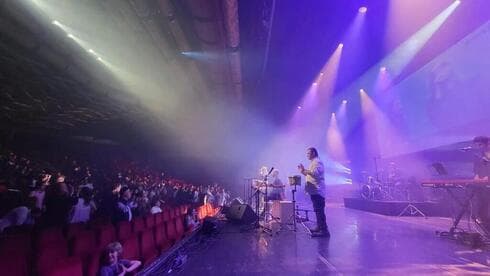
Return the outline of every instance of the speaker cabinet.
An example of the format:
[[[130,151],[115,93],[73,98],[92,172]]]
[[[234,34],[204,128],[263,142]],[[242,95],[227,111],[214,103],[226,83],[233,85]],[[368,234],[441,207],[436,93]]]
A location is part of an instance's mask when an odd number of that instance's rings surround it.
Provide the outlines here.
[[[226,217],[231,221],[237,223],[245,224],[249,224],[255,221],[257,218],[256,214],[250,206],[246,204],[236,204],[238,205],[233,205],[229,207]]]

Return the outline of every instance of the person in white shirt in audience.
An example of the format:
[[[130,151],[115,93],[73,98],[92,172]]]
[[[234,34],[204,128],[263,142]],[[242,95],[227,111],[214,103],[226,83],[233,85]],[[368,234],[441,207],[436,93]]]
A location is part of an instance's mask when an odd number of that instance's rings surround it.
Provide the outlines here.
[[[82,223],[90,221],[91,216],[96,210],[95,204],[92,199],[92,193],[91,189],[87,187],[83,187],[80,192],[79,196],[78,201],[74,206],[72,215],[69,223]]]
[[[150,209],[150,213],[153,214],[161,213],[162,211],[161,207],[161,203],[160,200],[156,200],[154,204],[153,203],[153,207]]]

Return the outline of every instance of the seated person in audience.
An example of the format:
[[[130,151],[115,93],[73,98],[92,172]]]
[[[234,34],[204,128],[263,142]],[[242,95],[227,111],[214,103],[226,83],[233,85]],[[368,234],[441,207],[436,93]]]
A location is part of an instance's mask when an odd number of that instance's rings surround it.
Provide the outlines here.
[[[153,203],[153,207],[150,209],[150,213],[153,214],[161,213],[162,211],[161,207],[161,203],[160,200],[156,200],[154,204]]]
[[[69,193],[68,187],[64,181],[61,176],[60,176],[56,183],[50,187],[50,189],[46,191],[45,204],[46,210],[44,214],[44,222],[46,226],[62,226],[69,222],[71,210],[76,203],[77,202],[77,198],[72,197]]]
[[[132,200],[132,194],[130,189],[126,186],[122,188],[121,187],[119,200],[117,203],[116,220],[114,221],[131,221],[133,218],[133,209],[137,207],[137,203],[136,205]]]
[[[84,187],[80,190],[77,204],[73,207],[72,214],[70,221],[70,223],[81,223],[88,222],[93,214],[96,210],[96,206],[92,199],[93,199],[93,194],[91,189],[87,187]]]
[[[22,206],[16,207],[11,210],[0,219],[0,233],[2,233],[6,228],[14,226],[29,225],[34,224],[36,219],[40,217],[41,210],[35,207],[36,202],[36,198],[29,198]]]
[[[129,275],[139,267],[141,266],[141,262],[137,260],[133,260],[119,259],[122,252],[122,245],[118,242],[113,242],[106,247],[104,265],[100,268],[99,275],[102,276],[114,276],[119,275],[117,276]]]
[[[30,192],[29,196],[35,198],[36,200],[36,207],[41,210],[45,209],[44,208],[44,200],[46,193],[46,189],[49,185],[50,183],[51,175],[46,173],[44,173],[39,176],[39,180],[37,182],[34,190]]]
[[[197,218],[195,209],[191,208],[189,208],[185,218],[185,225],[187,230],[192,231],[199,226],[199,223]]]

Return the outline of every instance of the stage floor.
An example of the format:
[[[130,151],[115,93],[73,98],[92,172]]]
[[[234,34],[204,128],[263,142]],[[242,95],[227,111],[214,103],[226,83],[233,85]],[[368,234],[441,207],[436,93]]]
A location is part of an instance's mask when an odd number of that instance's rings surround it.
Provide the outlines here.
[[[187,262],[177,274],[182,275],[334,275],[371,274],[398,275],[413,274],[486,275],[490,274],[490,250],[477,250],[456,241],[440,238],[435,235],[435,230],[448,230],[451,220],[446,218],[441,218],[391,217],[329,205],[327,209],[327,221],[332,235],[331,239],[319,238],[311,238],[299,224],[297,232],[280,232],[272,237],[266,234],[260,234],[255,231],[241,233],[239,226],[225,224],[216,236],[206,243],[205,248],[190,250]]]

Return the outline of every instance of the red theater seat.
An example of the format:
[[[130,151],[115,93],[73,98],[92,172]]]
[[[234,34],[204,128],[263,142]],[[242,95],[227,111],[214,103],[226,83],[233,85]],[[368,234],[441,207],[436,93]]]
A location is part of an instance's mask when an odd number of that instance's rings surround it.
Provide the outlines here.
[[[145,222],[143,217],[140,217],[133,220],[133,233],[137,234],[145,229]]]
[[[140,260],[140,256],[139,247],[140,249],[138,236],[132,236],[122,242],[123,250],[123,254],[122,254],[124,259],[135,260]]]
[[[91,261],[93,253],[97,251],[96,241],[95,238],[95,233],[92,231],[86,230],[81,232],[76,236],[72,238],[71,243],[71,255],[74,256],[80,257],[83,267],[84,275],[87,275],[89,265]]]
[[[170,211],[169,209],[165,209],[165,211],[164,209],[162,213],[163,217],[163,222],[167,222],[170,221],[171,218]]]
[[[38,273],[42,276],[64,276],[68,275],[73,276],[82,276],[82,264],[79,258],[75,257],[70,257],[72,258],[65,258],[58,260],[54,266],[48,269],[42,270]]]
[[[183,218],[180,216],[175,219],[175,227],[177,235],[177,238],[180,239],[185,235],[185,230]]]
[[[92,255],[88,258],[87,263],[83,268],[84,275],[89,276],[93,276],[98,275],[99,270],[101,265],[104,260],[104,250],[95,250]]]
[[[173,219],[178,215],[176,211],[179,209],[177,208],[170,208],[169,211],[170,218],[171,220]]]
[[[75,224],[69,224],[66,229],[66,238],[69,239],[70,239],[75,236],[79,233],[87,229],[87,226],[83,223],[77,223]]]
[[[144,217],[146,229],[151,229],[155,226],[155,222],[156,216],[151,214],[148,215]]]
[[[162,213],[158,213],[153,215],[155,219],[155,225],[158,225],[156,226],[163,224],[164,220],[164,216],[163,211]]]
[[[168,240],[172,242],[172,244],[179,240],[179,237],[176,230],[175,225],[175,221],[173,220],[166,222],[166,232]]]
[[[111,224],[107,224],[105,225],[101,225],[96,231],[96,238],[97,246],[99,249],[103,249],[110,243],[116,241],[116,234],[114,226]]]
[[[2,275],[17,276],[26,276],[31,274],[29,270],[29,258],[27,255],[7,254],[0,254],[0,271],[2,271]]]
[[[174,218],[180,217],[182,215],[181,211],[181,207],[179,206],[180,207],[175,207],[174,210]]]
[[[116,229],[117,239],[120,240],[124,240],[128,238],[132,235],[132,227],[131,222],[127,221],[122,221],[117,224]]]
[[[62,232],[61,228],[54,227],[56,228],[50,228],[42,230],[38,235],[37,240],[37,247],[35,248],[40,248],[54,244],[66,243],[66,241]]]
[[[0,240],[0,254],[7,254],[5,255],[12,254],[30,254],[32,251],[32,236],[26,232],[25,234],[9,235],[3,236]]]
[[[162,252],[166,251],[167,249],[171,247],[172,244],[167,237],[166,233],[166,229],[165,225],[158,225],[160,226],[156,226],[154,230],[155,240],[156,246],[159,251]]]
[[[140,243],[141,247],[140,249],[142,261],[145,265],[150,263],[156,259],[158,255],[158,251],[156,246],[155,243],[154,237],[154,233],[152,229],[148,229],[148,230],[142,232],[140,236]]]
[[[30,234],[20,234],[18,235],[9,235],[3,236],[0,242],[0,271],[6,275],[10,275],[17,276],[27,275],[31,274],[30,267],[32,251],[31,246],[31,238]]]
[[[96,248],[95,232],[88,230],[86,230],[80,233],[71,239],[71,254],[75,256],[79,256],[84,257],[92,253]]]
[[[65,242],[62,244],[53,244],[43,247],[39,248],[36,253],[36,260],[35,262],[37,271],[40,272],[49,270],[56,265],[57,261],[68,257],[68,248]]]

